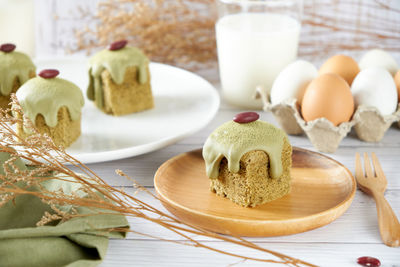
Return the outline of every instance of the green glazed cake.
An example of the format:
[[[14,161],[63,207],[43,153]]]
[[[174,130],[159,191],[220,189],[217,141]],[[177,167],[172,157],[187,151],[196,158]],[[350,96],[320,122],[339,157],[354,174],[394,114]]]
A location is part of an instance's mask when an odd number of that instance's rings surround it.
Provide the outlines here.
[[[19,88],[22,85],[31,78],[35,77],[36,68],[29,56],[25,54],[20,52],[14,51],[16,45],[8,44],[4,44],[0,46],[0,108],[5,109],[9,108],[10,98],[11,93],[15,93]],[[9,46],[9,49],[3,49],[1,48]]]
[[[25,83],[18,91],[16,95],[25,116],[33,122],[40,133],[45,133],[50,136],[55,144],[64,147],[68,147],[80,136],[81,130],[81,110],[84,104],[84,98],[81,90],[73,83],[63,79],[54,77],[50,78],[42,78],[39,73],[39,77],[34,78]],[[22,120],[17,126],[17,133],[23,138],[32,134],[30,130],[25,127]]]
[[[126,41],[123,46],[116,49],[106,49],[96,54],[90,59],[89,66],[89,84],[87,92],[88,99],[92,100],[99,109],[106,113],[117,116],[150,109],[154,107],[153,98],[150,85],[149,60],[138,48],[132,47],[125,47]]]
[[[207,175],[210,179],[210,189],[218,195],[226,197],[237,204],[246,207],[253,207],[282,197],[290,192],[290,183],[291,179],[290,172],[292,160],[291,161],[292,148],[285,133],[271,124],[258,120],[254,120],[249,122],[242,122],[230,121],[225,123],[219,127],[209,136],[204,145],[203,150],[203,157],[205,161]]]

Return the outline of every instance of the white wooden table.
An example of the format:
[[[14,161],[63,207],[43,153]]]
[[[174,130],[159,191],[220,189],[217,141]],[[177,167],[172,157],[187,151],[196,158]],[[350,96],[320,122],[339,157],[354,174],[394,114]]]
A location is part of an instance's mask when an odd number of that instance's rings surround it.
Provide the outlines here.
[[[309,262],[321,266],[360,266],[355,262],[359,256],[373,256],[379,258],[384,266],[400,266],[400,248],[391,248],[382,244],[379,233],[375,203],[372,198],[357,190],[354,200],[348,211],[337,220],[326,226],[307,232],[289,236],[265,238],[248,238],[252,241],[262,246]],[[225,266],[238,262],[237,266],[268,266],[268,264],[252,261],[240,262],[240,259],[219,254],[205,249],[186,246],[147,238],[129,233],[127,240],[111,240],[107,256],[102,266]],[[118,167],[134,178],[142,185],[154,191],[153,182],[154,173],[163,162],[175,155],[201,147],[209,134],[218,126],[224,122],[232,119],[235,114],[242,111],[222,102],[221,108],[215,118],[201,131],[175,144],[158,151],[135,157],[116,161],[88,165],[111,185],[125,187],[133,192],[130,182],[116,175],[114,171]],[[400,129],[394,124],[380,143],[368,143],[358,140],[353,132],[344,139],[336,153],[327,155],[342,163],[354,173],[354,152],[376,152],[388,179],[388,188],[385,195],[400,219]],[[177,239],[178,237],[170,232],[148,222],[133,218],[129,218],[131,226],[135,231],[149,233],[162,238]],[[224,242],[203,238],[207,244],[238,253],[243,253],[249,256],[258,256],[256,252],[248,251]],[[306,136],[290,136],[291,145],[314,150]],[[140,192],[139,197],[161,209],[163,205]],[[277,124],[271,113],[261,112],[261,119],[270,122]]]

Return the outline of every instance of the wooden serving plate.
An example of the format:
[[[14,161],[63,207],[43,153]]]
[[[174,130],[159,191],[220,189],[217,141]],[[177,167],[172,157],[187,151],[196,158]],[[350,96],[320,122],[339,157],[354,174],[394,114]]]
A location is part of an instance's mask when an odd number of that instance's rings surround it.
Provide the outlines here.
[[[204,161],[201,154],[201,150],[196,150],[179,155],[165,162],[156,172],[154,182],[156,190],[165,208],[186,223],[195,226],[219,233],[243,236],[274,236],[294,234],[317,228],[326,225],[341,216],[349,207],[354,197],[356,189],[356,182],[350,171],[340,163],[322,154],[299,148],[293,146],[292,186],[291,193],[277,200],[252,208],[245,208],[235,204],[228,199],[218,196],[209,190],[209,179],[206,175]]]

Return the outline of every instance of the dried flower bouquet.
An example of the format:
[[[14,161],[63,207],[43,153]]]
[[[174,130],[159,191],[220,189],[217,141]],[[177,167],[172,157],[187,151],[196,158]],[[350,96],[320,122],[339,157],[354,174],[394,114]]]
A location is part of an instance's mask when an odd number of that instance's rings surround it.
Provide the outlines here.
[[[240,237],[228,236],[218,234],[202,229],[187,225],[178,219],[141,200],[133,194],[128,194],[124,190],[110,186],[92,170],[65,152],[63,148],[55,146],[48,136],[39,134],[32,123],[26,119],[25,127],[32,130],[35,134],[24,139],[20,138],[13,127],[19,119],[10,115],[10,110],[0,110],[0,151],[9,153],[10,157],[3,165],[5,175],[0,175],[0,207],[10,201],[14,201],[19,196],[28,194],[36,196],[46,203],[50,204],[52,212],[45,212],[41,220],[36,223],[38,227],[52,222],[61,220],[65,221],[75,217],[103,214],[122,214],[129,217],[140,218],[160,226],[180,236],[181,240],[168,240],[156,237],[149,233],[138,232],[134,229],[120,228],[111,229],[109,231],[130,232],[145,236],[191,246],[204,248],[227,255],[237,257],[243,260],[252,260],[264,262],[283,264],[290,266],[316,266],[304,261],[267,249]],[[263,256],[259,258],[250,257],[213,247],[195,239],[196,235],[228,242],[243,247],[261,252]],[[42,186],[42,183],[52,179],[56,179],[79,184],[79,190],[72,194],[66,194],[61,190],[51,191]],[[153,193],[138,184],[121,170],[116,170],[117,174],[131,180],[137,191],[142,191],[154,198],[159,199]],[[24,114],[14,94],[12,100],[12,113]],[[19,159],[23,159],[28,165],[35,168],[19,169],[18,164]],[[102,210],[95,213],[79,213],[81,206],[89,209]],[[36,191],[29,190],[33,185],[43,189]],[[71,207],[66,211],[65,206]]]

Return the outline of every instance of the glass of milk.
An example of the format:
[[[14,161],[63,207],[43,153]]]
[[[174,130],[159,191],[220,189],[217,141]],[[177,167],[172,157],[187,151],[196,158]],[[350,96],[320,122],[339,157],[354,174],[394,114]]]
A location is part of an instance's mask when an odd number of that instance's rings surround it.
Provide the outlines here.
[[[16,50],[24,52],[31,56],[34,56],[35,49],[34,4],[34,0],[0,0],[0,44],[7,43],[12,43],[17,46]]]
[[[217,5],[219,18],[216,24],[216,37],[220,77],[223,97],[231,104],[245,108],[258,109],[262,107],[261,100],[254,99],[255,88],[260,85],[269,91],[275,78],[284,67],[296,59],[301,25],[300,20],[302,12],[302,0],[217,0]]]

